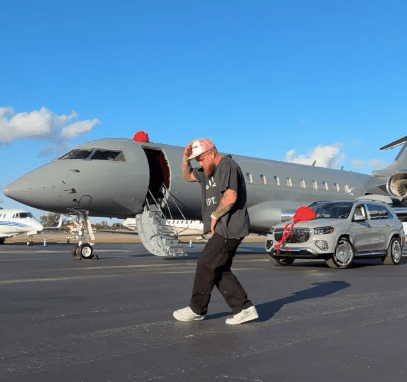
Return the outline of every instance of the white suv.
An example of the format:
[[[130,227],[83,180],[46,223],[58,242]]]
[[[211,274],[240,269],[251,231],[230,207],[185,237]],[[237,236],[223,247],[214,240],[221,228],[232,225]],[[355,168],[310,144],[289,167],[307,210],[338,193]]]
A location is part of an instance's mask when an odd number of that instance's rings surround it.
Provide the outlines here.
[[[317,219],[302,223],[296,223],[293,231],[277,252],[276,244],[282,239],[284,230],[287,223],[281,223],[275,226],[267,236],[266,245],[266,251],[271,256],[271,260],[274,265],[282,266],[291,265],[295,259],[325,259],[328,266],[332,268],[346,268],[350,267],[355,258],[380,257],[384,264],[398,265],[402,256],[402,251],[405,241],[405,235],[402,224],[393,209],[387,204],[379,201],[358,199],[360,200],[317,202],[309,206],[316,212]]]

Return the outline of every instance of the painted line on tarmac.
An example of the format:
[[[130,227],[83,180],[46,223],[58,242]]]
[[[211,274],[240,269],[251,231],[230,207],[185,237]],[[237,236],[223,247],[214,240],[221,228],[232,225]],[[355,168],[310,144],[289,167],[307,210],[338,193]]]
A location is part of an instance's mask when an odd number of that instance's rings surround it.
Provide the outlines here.
[[[78,276],[65,277],[43,278],[34,278],[26,279],[6,280],[0,281],[0,285],[7,285],[24,283],[43,282],[64,281],[69,281],[82,279],[97,278],[109,278],[119,276],[114,274],[109,274],[111,275],[96,275],[88,276],[90,275]]]
[[[167,274],[176,274],[191,273],[195,273],[195,268],[193,269],[183,271],[179,270],[180,271],[169,271],[165,273]],[[234,272],[241,271],[253,270],[257,270],[259,268],[232,268],[233,273]]]
[[[106,266],[102,265],[97,267],[75,268],[66,268],[52,269],[40,270],[43,271],[48,271],[52,272],[59,271],[76,271],[99,270],[118,269],[141,268],[161,268],[159,267],[168,268],[173,267],[190,266],[194,266],[197,264],[195,263],[183,263],[182,265],[178,264],[162,264],[140,265],[126,265],[110,266]]]

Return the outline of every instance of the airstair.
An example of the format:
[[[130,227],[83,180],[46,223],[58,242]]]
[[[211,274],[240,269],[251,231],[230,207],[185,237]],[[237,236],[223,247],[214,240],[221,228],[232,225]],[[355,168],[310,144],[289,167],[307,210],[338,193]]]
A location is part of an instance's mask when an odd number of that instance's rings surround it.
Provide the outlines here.
[[[154,198],[147,198],[145,204],[143,213],[136,215],[136,221],[138,229],[138,234],[141,239],[143,244],[148,251],[154,255],[164,257],[186,256],[174,228],[166,224],[166,218],[160,206]]]

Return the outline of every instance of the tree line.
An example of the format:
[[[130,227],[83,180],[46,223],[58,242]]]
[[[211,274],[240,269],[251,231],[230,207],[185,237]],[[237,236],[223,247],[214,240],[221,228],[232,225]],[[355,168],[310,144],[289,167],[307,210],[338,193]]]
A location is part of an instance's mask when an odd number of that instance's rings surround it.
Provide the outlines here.
[[[48,213],[50,214],[40,216],[40,220],[41,224],[45,227],[54,227],[58,226],[60,219],[60,214],[56,213]],[[114,230],[121,229],[127,229],[122,224],[118,223],[114,223],[110,224],[106,221],[102,221],[97,223],[92,223],[92,229],[110,229]],[[69,229],[68,225],[73,224],[68,218],[63,217],[62,222],[61,229]]]

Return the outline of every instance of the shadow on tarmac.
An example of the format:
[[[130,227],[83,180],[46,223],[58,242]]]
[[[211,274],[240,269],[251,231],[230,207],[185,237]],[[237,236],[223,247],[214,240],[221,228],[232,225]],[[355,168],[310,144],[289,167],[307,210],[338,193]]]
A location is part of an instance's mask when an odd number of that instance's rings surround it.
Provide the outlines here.
[[[270,320],[284,305],[310,299],[324,297],[328,296],[351,286],[349,283],[342,281],[332,281],[328,282],[320,282],[311,284],[313,287],[297,292],[290,296],[277,300],[255,305],[259,315],[259,317],[255,322],[264,322]],[[233,312],[223,312],[221,313],[212,314],[206,316],[206,319],[215,319],[230,316]]]
[[[297,292],[292,295],[278,300],[256,305],[259,316],[258,322],[264,322],[270,320],[284,305],[300,301],[305,300],[316,298],[325,297],[348,287],[352,284],[342,281],[331,281],[329,282],[324,282],[312,283],[316,286]]]

